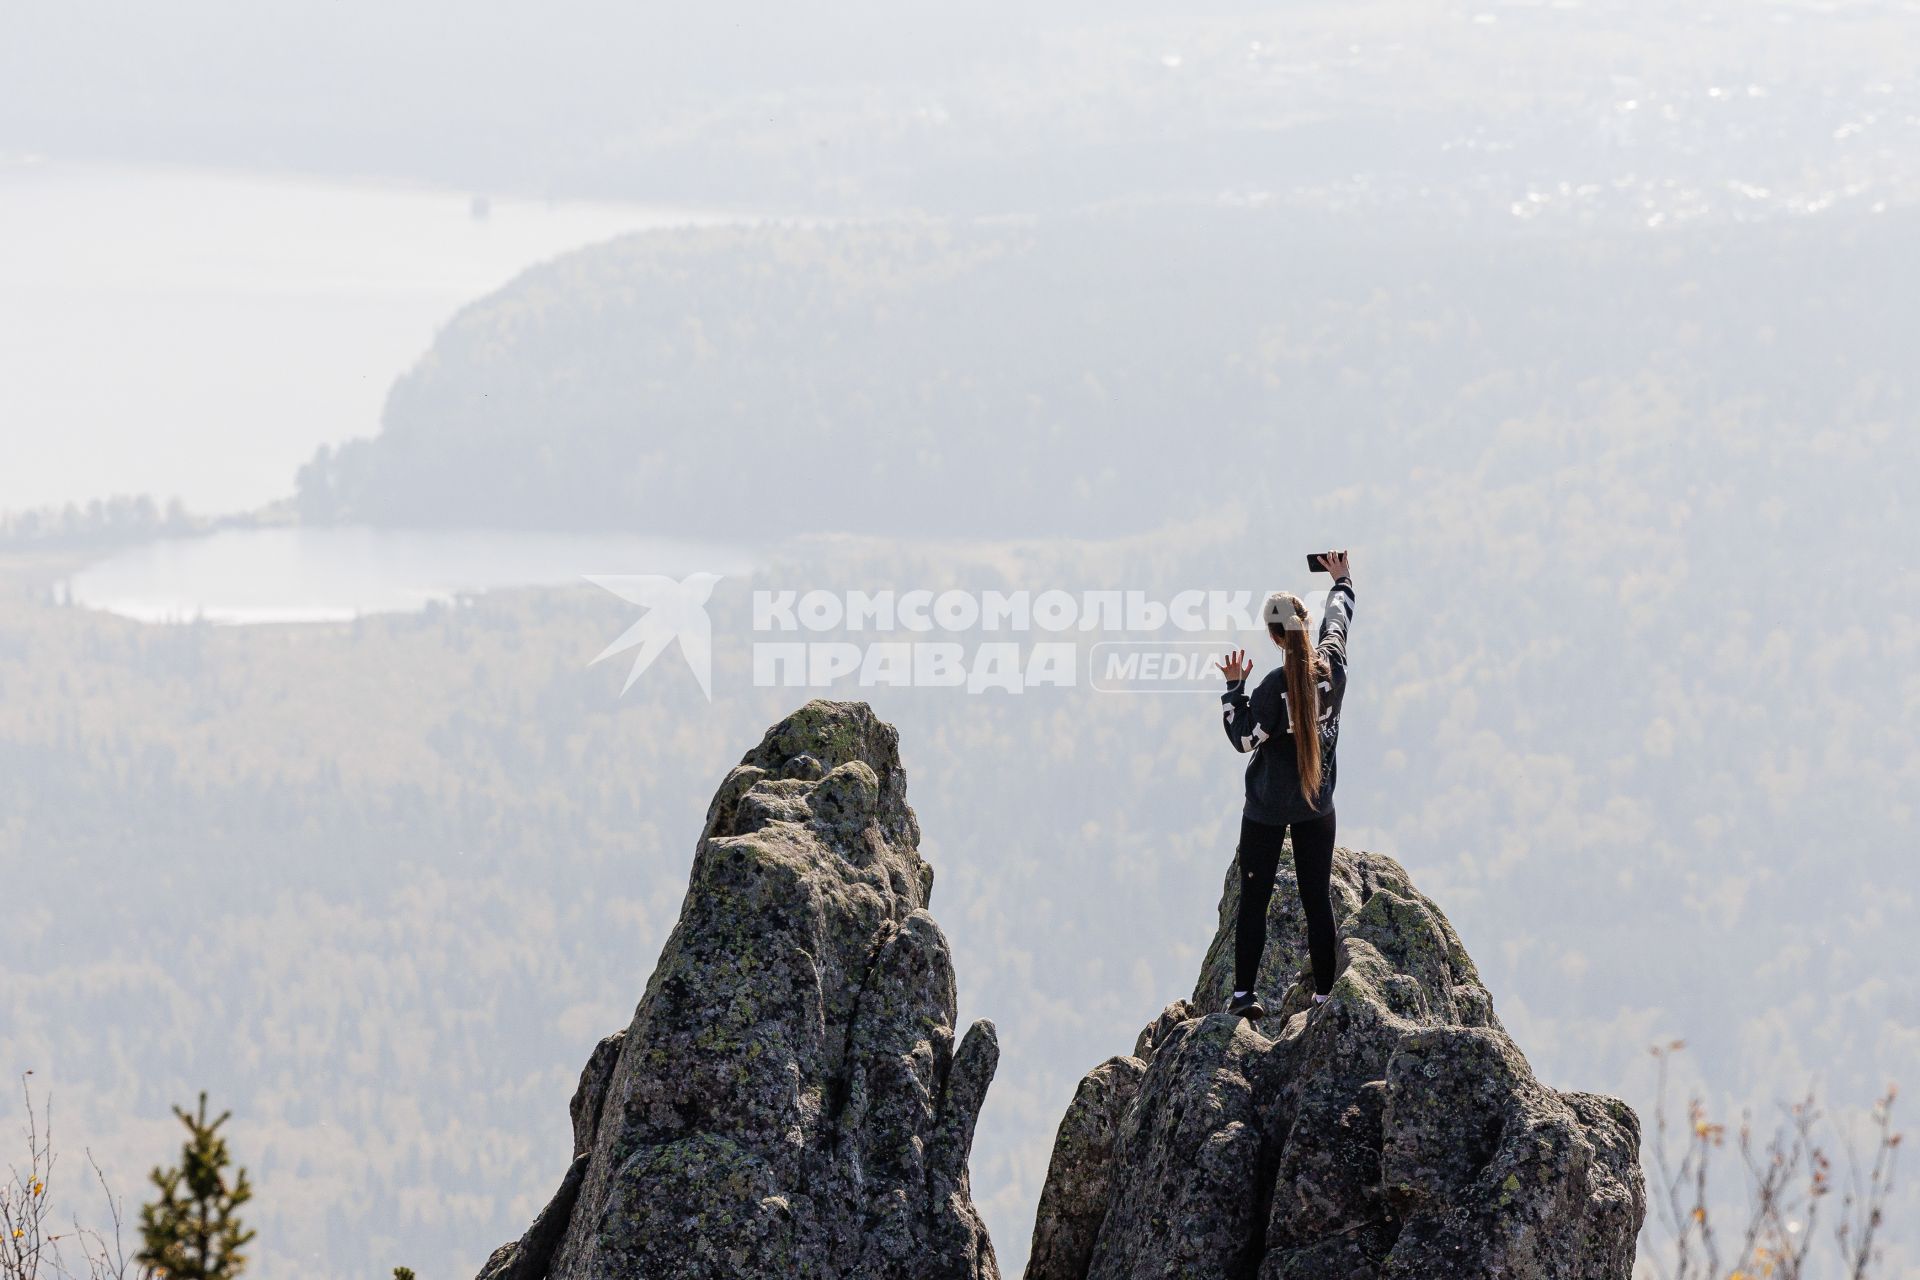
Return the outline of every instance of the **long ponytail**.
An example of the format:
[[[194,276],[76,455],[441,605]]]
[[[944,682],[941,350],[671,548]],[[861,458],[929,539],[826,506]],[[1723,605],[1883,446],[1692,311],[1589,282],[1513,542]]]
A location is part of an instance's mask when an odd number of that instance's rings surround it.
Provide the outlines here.
[[[1321,785],[1323,765],[1319,729],[1319,657],[1308,640],[1307,611],[1303,602],[1291,593],[1275,592],[1266,601],[1265,615],[1270,635],[1285,655],[1287,698],[1300,788],[1309,806],[1315,806]]]

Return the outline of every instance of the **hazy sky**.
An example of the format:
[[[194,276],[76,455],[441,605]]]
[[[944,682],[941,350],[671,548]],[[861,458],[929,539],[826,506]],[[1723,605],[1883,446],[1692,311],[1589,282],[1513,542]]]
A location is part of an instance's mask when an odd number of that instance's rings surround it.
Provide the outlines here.
[[[1360,585],[1341,772],[1345,837],[1404,859],[1459,927],[1514,1035],[1548,1082],[1651,1101],[1647,1042],[1687,1035],[1687,1077],[1724,1115],[1817,1082],[1856,1123],[1873,1090],[1920,1067],[1920,986],[1911,972],[1920,581],[1907,561],[1920,436],[1911,342],[1920,325],[1920,2],[1489,0],[1485,3],[930,5],[59,3],[27,0],[0,33],[0,512],[137,492],[230,514],[294,495],[297,467],[345,440],[305,517],[434,527],[240,529],[154,546],[95,529],[0,550],[0,891],[23,904],[0,939],[0,1074],[34,1068],[128,1195],[173,1140],[167,1106],[212,1086],[259,1178],[262,1275],[459,1274],[524,1226],[566,1163],[565,1103],[588,1047],[624,1022],[677,911],[698,819],[725,768],[804,693],[749,683],[746,591],[755,586],[1306,587],[1299,554],[1335,539],[1355,547]],[[1015,699],[907,688],[874,696],[899,726],[967,1017],[995,1017],[1006,1053],[981,1122],[974,1186],[1009,1270],[1022,1260],[1052,1132],[1078,1078],[1192,982],[1230,852],[1238,773],[1211,704],[1062,692]],[[621,697],[619,664],[590,665],[632,612],[578,575],[723,566],[603,538],[610,509],[623,535],[705,518],[727,546],[713,703],[663,669]],[[282,621],[443,596],[462,578],[543,589],[335,625],[162,626],[132,620],[219,598]]]
[[[180,498],[198,512],[238,511],[286,496],[293,471],[319,444],[374,432],[390,382],[426,351],[436,329],[461,305],[552,254],[629,230],[702,221],[709,213],[587,203],[495,198],[479,218],[465,192],[190,168],[51,161],[0,163],[0,420],[10,425],[9,462],[0,472],[0,509],[19,509],[128,492]]]

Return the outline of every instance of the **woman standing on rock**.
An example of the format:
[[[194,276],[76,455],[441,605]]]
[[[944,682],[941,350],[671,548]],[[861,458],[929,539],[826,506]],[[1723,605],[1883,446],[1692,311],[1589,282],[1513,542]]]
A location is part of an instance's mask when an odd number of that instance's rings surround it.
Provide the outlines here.
[[[1235,988],[1228,1012],[1256,1020],[1265,1013],[1254,990],[1265,941],[1266,916],[1282,846],[1291,826],[1298,891],[1307,920],[1316,1005],[1325,1001],[1334,981],[1336,936],[1330,897],[1330,869],[1335,837],[1333,796],[1339,716],[1347,681],[1346,641],[1355,594],[1345,551],[1322,556],[1322,567],[1334,577],[1316,645],[1308,646],[1306,605],[1290,592],[1275,592],[1266,599],[1263,614],[1270,636],[1282,651],[1282,661],[1249,695],[1245,684],[1253,666],[1243,649],[1226,655],[1218,666],[1229,684],[1223,696],[1225,731],[1238,752],[1253,754],[1245,774],[1245,801],[1238,852],[1242,878],[1236,923]]]

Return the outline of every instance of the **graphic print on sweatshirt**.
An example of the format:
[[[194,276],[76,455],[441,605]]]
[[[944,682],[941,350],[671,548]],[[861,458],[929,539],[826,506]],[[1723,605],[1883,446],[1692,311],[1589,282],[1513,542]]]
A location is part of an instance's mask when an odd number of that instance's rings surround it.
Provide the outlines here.
[[[1326,675],[1317,682],[1320,705],[1317,728],[1321,738],[1322,786],[1312,803],[1300,792],[1292,710],[1287,694],[1284,664],[1270,671],[1249,695],[1244,680],[1230,682],[1222,697],[1224,729],[1237,752],[1253,755],[1246,770],[1246,816],[1258,822],[1286,823],[1325,814],[1330,803],[1336,774],[1335,752],[1347,674],[1347,639],[1355,597],[1351,578],[1341,578],[1329,592],[1314,651]],[[1268,726],[1285,726],[1284,732],[1271,731]]]

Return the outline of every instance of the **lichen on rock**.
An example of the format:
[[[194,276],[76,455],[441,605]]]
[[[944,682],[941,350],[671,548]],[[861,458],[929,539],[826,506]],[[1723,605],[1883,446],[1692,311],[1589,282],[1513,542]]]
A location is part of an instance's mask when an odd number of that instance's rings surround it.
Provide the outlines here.
[[[628,1027],[595,1048],[572,1104],[575,1155],[558,1191],[524,1236],[493,1253],[480,1280],[815,1277],[830,1280],[998,1280],[990,1242],[971,1200],[967,1169],[974,1128],[999,1052],[993,1024],[977,1021],[955,1047],[956,982],[946,940],[927,909],[934,876],[921,856],[895,732],[864,704],[814,701],[772,727],[722,782],[709,808],[682,911]]]
[[[1302,915],[1286,858],[1271,902],[1262,972],[1277,1008],[1257,1027],[1223,1014],[1231,986],[1239,868],[1229,868],[1217,931],[1191,1001],[1176,1001],[1143,1030],[1132,1055],[1103,1063],[1086,1078],[1061,1124],[1038,1212],[1026,1280],[1144,1280],[1169,1276],[1289,1280],[1506,1277],[1512,1280],[1627,1280],[1645,1207],[1637,1116],[1619,1099],[1557,1091],[1540,1083],[1493,1013],[1493,1002],[1451,924],[1391,858],[1341,848],[1334,859],[1333,894],[1345,960],[1328,1003],[1311,1012]]]
[[[998,1280],[992,1249],[971,1199],[967,1167],[974,1129],[999,1053],[993,1025],[978,1021],[955,1043],[955,979],[947,942],[928,911],[934,873],[921,857],[895,733],[863,704],[814,701],[773,727],[723,780],[709,808],[682,910],[629,1025],[594,1048],[570,1105],[574,1153],[555,1193],[522,1237],[494,1251],[480,1280],[591,1280],[812,1277],[816,1280]],[[1504,1277],[1510,1280],[1626,1280],[1645,1207],[1637,1116],[1619,1099],[1554,1090],[1535,1079],[1450,923],[1390,857],[1341,849],[1334,855],[1333,894],[1344,962],[1327,1005],[1311,1008],[1301,914],[1287,859],[1272,898],[1262,970],[1275,1010],[1257,1026],[1227,1015],[1239,869],[1229,868],[1218,927],[1191,999],[1174,1001],[1142,1029],[1131,1053],[1108,1059],[1083,1079],[1060,1125],[1035,1224],[1027,1280],[1288,1280]]]

